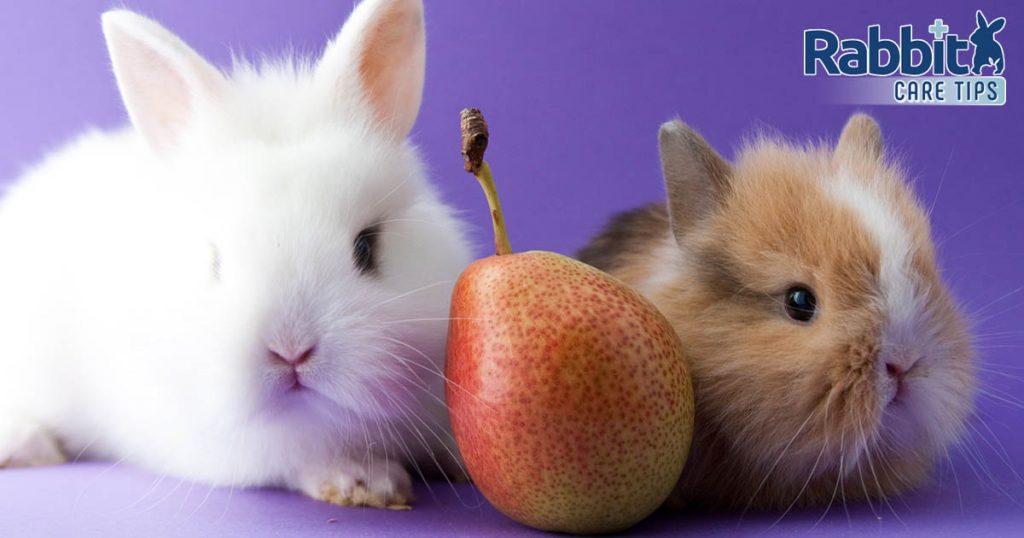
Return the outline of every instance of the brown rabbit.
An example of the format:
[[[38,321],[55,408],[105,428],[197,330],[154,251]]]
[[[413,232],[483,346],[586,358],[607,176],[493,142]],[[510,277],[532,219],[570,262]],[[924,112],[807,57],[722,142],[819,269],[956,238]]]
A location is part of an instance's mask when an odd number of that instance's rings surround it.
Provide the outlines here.
[[[835,148],[795,145],[761,136],[745,146],[732,166],[717,154],[699,134],[677,120],[664,124],[658,135],[668,202],[620,214],[579,255],[580,259],[620,277],[651,299],[674,324],[692,361],[697,407],[696,437],[674,500],[716,507],[773,509],[894,495],[922,484],[935,460],[959,436],[972,409],[975,380],[968,326],[939,275],[927,217],[905,182],[903,172],[884,158],[880,130],[872,118],[859,114],[850,118]]]

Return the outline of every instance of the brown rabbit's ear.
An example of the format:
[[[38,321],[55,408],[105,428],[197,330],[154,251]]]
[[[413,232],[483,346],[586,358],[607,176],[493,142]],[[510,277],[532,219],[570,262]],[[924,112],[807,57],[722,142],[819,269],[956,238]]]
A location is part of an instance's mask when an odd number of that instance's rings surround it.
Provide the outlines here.
[[[876,121],[865,113],[855,113],[847,122],[841,134],[835,150],[834,158],[840,162],[846,162],[879,161],[883,156],[883,141],[880,128]]]
[[[711,215],[727,194],[732,171],[730,166],[697,132],[678,120],[673,120],[662,125],[659,132],[659,145],[664,179],[668,202],[668,211],[673,233],[678,241],[691,230],[693,226]]]

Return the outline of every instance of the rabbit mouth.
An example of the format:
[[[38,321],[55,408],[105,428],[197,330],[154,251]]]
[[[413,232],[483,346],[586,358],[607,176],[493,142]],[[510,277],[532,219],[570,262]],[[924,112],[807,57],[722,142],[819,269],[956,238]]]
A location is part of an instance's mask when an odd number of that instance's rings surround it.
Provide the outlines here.
[[[304,375],[297,369],[289,369],[281,374],[274,382],[271,391],[274,396],[286,398],[314,396],[324,396],[321,392],[310,383],[308,375]]]
[[[291,393],[300,392],[313,389],[304,384],[300,375],[297,371],[293,370],[287,374],[284,384],[288,387],[285,390],[286,393]]]
[[[906,374],[890,375],[883,387],[883,394],[884,408],[888,410],[898,407],[904,404],[909,395],[913,390],[911,386],[913,384]]]
[[[310,418],[326,413],[330,413],[338,406],[331,398],[322,392],[300,374],[293,373],[282,376],[272,388],[264,404],[266,410],[275,416],[287,416],[293,421],[302,417]]]

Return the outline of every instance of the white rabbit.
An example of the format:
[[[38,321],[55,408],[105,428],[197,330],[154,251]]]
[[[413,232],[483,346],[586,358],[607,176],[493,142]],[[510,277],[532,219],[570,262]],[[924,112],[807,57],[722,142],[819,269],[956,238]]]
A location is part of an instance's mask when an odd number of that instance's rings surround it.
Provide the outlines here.
[[[286,487],[341,505],[396,506],[411,501],[410,478],[402,463],[457,464],[442,399],[442,363],[450,289],[471,256],[461,226],[426,181],[420,159],[406,138],[418,113],[424,78],[425,42],[421,0],[367,0],[361,3],[315,65],[292,59],[240,66],[224,75],[160,25],[128,11],[107,11],[101,20],[115,75],[133,126],[116,132],[90,132],[53,154],[19,180],[0,202],[0,467],[47,464],[81,456],[124,460],[159,472],[220,485]]]

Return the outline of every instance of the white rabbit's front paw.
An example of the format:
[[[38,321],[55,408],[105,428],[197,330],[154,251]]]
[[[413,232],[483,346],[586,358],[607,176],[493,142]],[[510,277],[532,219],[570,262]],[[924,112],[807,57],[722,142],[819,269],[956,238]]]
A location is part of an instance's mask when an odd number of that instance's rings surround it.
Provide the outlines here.
[[[27,420],[14,420],[0,419],[0,468],[9,468],[43,466],[60,464],[66,461],[64,456],[59,447],[57,440],[39,425]]]
[[[300,480],[299,489],[309,497],[341,506],[360,506],[400,510],[411,509],[410,503],[414,500],[410,476],[400,463],[379,458],[367,463],[359,463],[351,461],[340,462],[336,465],[308,471]]]

